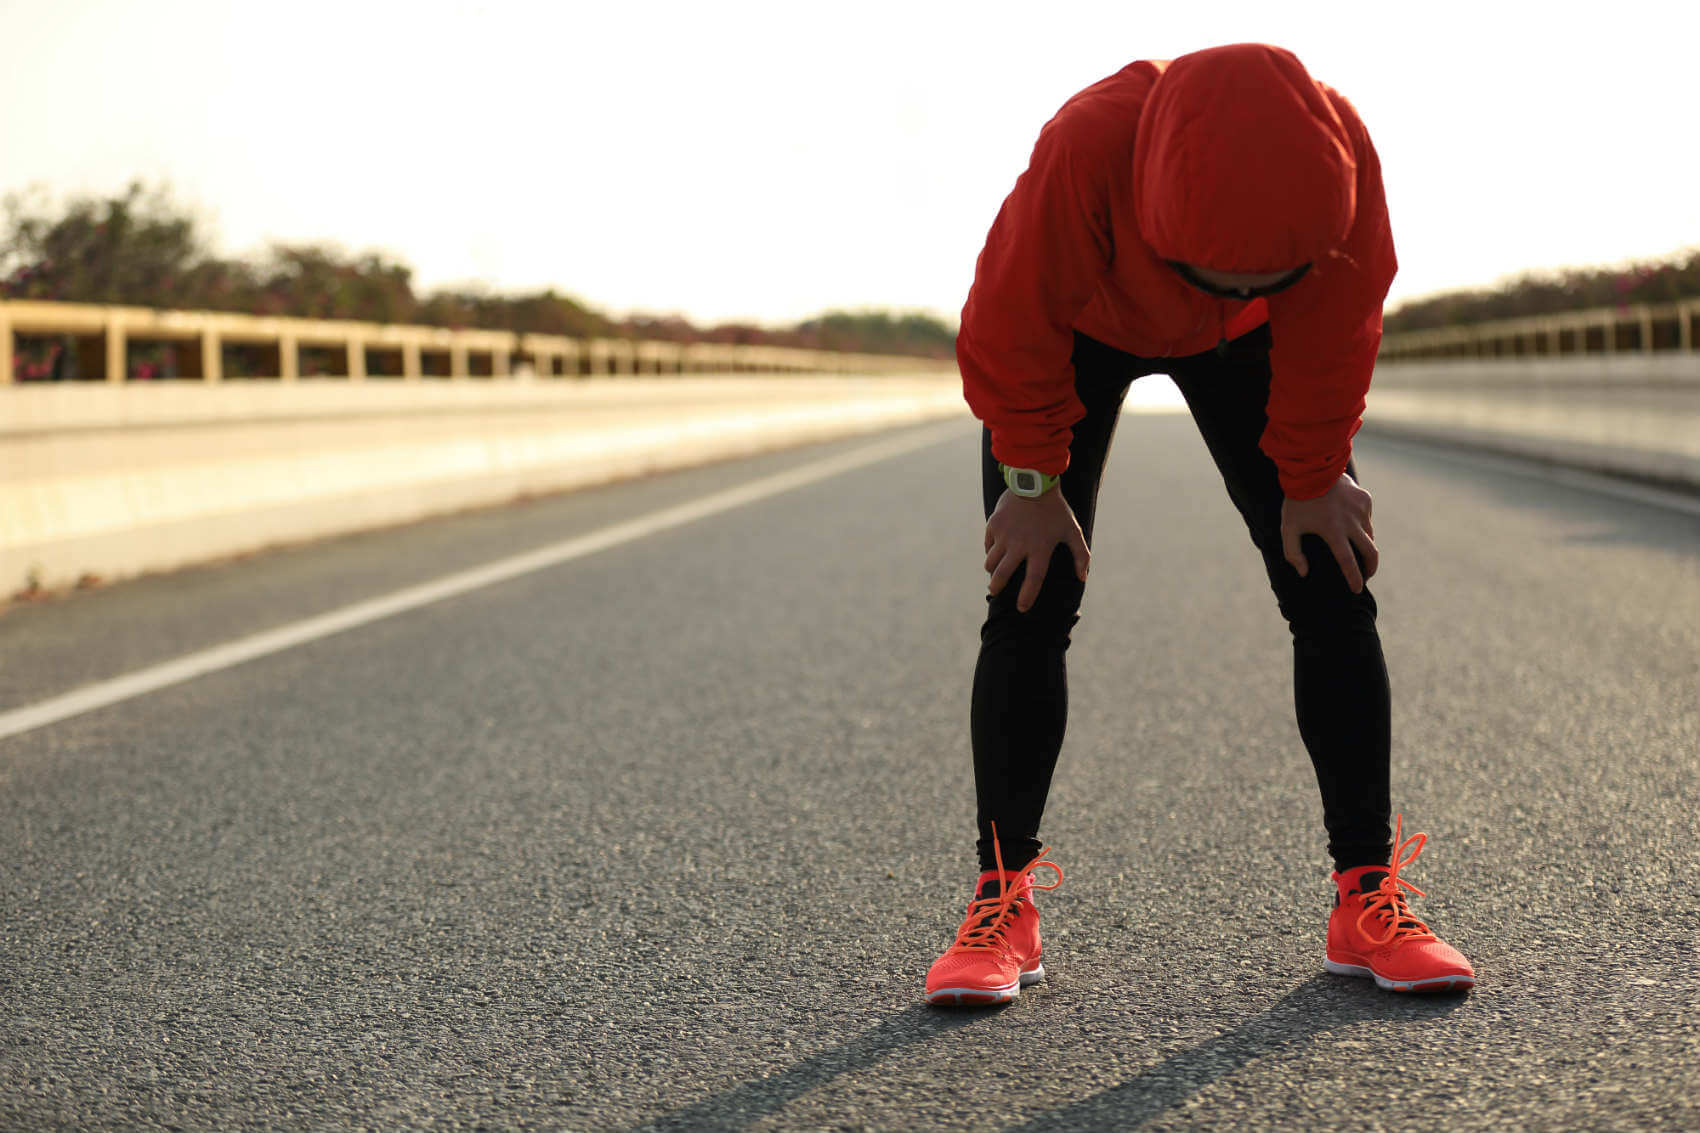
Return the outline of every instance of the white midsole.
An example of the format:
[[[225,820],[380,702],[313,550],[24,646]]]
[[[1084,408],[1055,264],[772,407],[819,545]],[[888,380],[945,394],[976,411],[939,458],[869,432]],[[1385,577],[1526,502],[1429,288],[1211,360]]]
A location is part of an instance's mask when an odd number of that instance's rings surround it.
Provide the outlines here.
[[[1384,990],[1420,990],[1426,988],[1460,988],[1474,986],[1473,977],[1460,974],[1443,976],[1419,980],[1390,980],[1376,973],[1369,967],[1325,960],[1325,970],[1334,974],[1371,978]]]
[[[928,993],[928,1000],[950,999],[955,1000],[964,996],[1010,998],[1016,998],[1020,989],[1020,983],[994,988],[944,988]]]
[[[928,993],[927,997],[928,1001],[956,1000],[963,996],[988,997],[997,997],[1003,999],[1012,999],[1017,997],[1021,988],[1031,986],[1044,978],[1045,973],[1042,963],[1030,971],[1022,972],[1014,983],[997,987],[943,988]]]

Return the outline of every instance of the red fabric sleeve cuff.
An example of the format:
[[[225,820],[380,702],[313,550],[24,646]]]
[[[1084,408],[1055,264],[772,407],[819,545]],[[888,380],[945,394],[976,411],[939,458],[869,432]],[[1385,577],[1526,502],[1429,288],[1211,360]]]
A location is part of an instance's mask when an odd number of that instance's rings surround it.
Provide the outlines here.
[[[1066,445],[1059,450],[1054,442],[1038,444],[1022,444],[1014,441],[994,430],[992,442],[993,456],[1001,463],[1010,467],[1032,469],[1046,475],[1062,475],[1070,465],[1070,454]]]
[[[1277,472],[1283,494],[1286,498],[1296,500],[1308,500],[1320,497],[1329,491],[1345,471],[1351,455],[1349,449],[1346,459],[1339,462],[1338,466],[1325,469],[1290,473],[1284,469]]]

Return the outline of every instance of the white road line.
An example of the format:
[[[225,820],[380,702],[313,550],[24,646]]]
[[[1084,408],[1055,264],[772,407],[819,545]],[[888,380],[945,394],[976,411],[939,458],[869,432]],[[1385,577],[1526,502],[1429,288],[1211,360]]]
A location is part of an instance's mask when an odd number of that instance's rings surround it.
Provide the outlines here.
[[[881,441],[583,535],[187,655],[116,678],[91,684],[45,701],[0,714],[0,739],[6,738],[436,602],[605,550],[827,479],[855,469],[937,444],[949,436],[967,436],[964,423],[957,420]]]

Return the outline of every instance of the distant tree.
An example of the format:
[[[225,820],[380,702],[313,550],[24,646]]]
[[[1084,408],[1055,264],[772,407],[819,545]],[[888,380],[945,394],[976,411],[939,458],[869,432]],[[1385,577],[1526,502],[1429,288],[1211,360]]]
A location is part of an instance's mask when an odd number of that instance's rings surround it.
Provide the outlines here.
[[[703,340],[703,332],[683,317],[676,315],[659,316],[635,315],[622,321],[620,327],[622,331],[634,338],[649,340],[684,343]]]
[[[700,340],[713,343],[732,345],[772,345],[771,336],[761,328],[752,324],[740,323],[728,323],[716,325],[703,332]]]
[[[267,303],[259,271],[245,261],[208,258],[192,266],[185,274],[183,307],[251,313],[278,313],[282,303]]]
[[[423,324],[456,329],[480,326],[479,318],[488,297],[470,291],[441,289],[421,300],[416,310],[416,321]]]
[[[1677,252],[1659,260],[1635,262],[1623,267],[1578,268],[1526,273],[1506,279],[1494,287],[1451,291],[1403,302],[1385,315],[1383,328],[1389,333],[1602,307],[1661,302],[1700,296],[1700,247]]]
[[[117,197],[74,199],[58,217],[45,215],[40,200],[17,194],[6,197],[7,230],[0,246],[0,278],[4,279],[4,293],[10,297],[167,307],[189,304],[194,269],[208,258],[195,217],[174,201],[166,188],[149,190],[138,180]]]
[[[806,341],[821,349],[945,357],[951,357],[954,352],[955,331],[937,317],[919,312],[897,313],[864,310],[860,311],[830,311],[797,325],[796,332]]]
[[[506,300],[506,305],[512,329],[520,332],[579,337],[606,337],[618,334],[616,326],[607,317],[576,300],[549,290]]]
[[[117,196],[76,198],[56,211],[39,194],[6,197],[7,226],[0,238],[0,297],[233,311],[271,315],[485,328],[580,337],[626,337],[682,342],[695,341],[950,357],[955,331],[933,316],[918,312],[830,311],[793,326],[770,328],[735,321],[703,329],[676,315],[635,314],[618,321],[579,301],[552,290],[506,297],[478,287],[446,287],[421,297],[414,292],[412,268],[382,252],[349,253],[330,243],[277,243],[255,260],[223,259],[211,254],[198,217],[163,188],[150,189],[138,180]],[[45,354],[28,362],[38,368],[52,364]]]
[[[412,269],[374,252],[353,258],[326,244],[277,244],[270,251],[262,302],[267,309],[300,317],[347,318],[386,323],[407,323],[415,320],[418,306],[411,287]]]

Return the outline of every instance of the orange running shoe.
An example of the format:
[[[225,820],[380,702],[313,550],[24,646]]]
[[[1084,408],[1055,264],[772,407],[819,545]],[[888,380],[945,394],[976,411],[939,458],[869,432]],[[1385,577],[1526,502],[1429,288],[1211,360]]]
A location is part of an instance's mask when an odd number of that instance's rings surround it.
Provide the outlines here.
[[[1421,896],[1425,894],[1399,876],[1399,871],[1417,858],[1427,840],[1424,833],[1402,841],[1402,815],[1396,825],[1392,866],[1367,865],[1331,875],[1337,886],[1336,904],[1330,917],[1326,943],[1326,969],[1331,973],[1372,978],[1383,989],[1405,992],[1465,991],[1475,985],[1474,969],[1460,953],[1442,941],[1410,911],[1401,887]]]
[[[1045,848],[1021,870],[1005,871],[994,829],[994,857],[998,868],[981,874],[954,942],[931,967],[926,978],[926,1002],[943,1006],[982,1006],[1011,1002],[1024,988],[1044,978],[1038,912],[1032,900],[1033,891],[1055,889],[1062,881],[1062,869],[1044,858]],[[1047,885],[1039,884],[1033,870],[1046,866],[1055,871],[1056,880]]]

